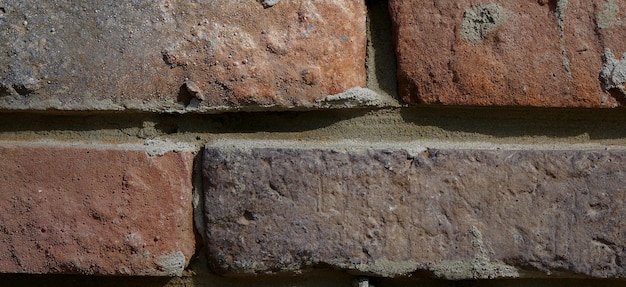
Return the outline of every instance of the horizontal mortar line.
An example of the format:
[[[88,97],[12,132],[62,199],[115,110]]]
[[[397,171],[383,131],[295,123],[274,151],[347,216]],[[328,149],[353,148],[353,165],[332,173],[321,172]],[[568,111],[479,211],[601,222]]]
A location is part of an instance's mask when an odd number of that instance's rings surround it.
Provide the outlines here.
[[[326,140],[275,140],[243,139],[219,139],[207,142],[205,146],[221,148],[236,148],[244,150],[258,148],[295,149],[329,149],[337,151],[344,151],[364,149],[388,149],[405,150],[411,154],[424,152],[430,149],[492,150],[587,150],[591,151],[608,150],[626,151],[626,145],[607,145],[596,143],[578,143],[520,144],[498,143],[482,141],[465,141],[461,142],[426,140],[400,141]],[[167,139],[149,139],[142,143],[110,143],[95,141],[62,141],[50,139],[36,141],[26,140],[22,141],[16,140],[0,140],[0,145],[7,146],[52,147],[58,147],[103,150],[135,150],[146,151],[150,154],[160,155],[170,152],[198,152],[202,144],[196,141],[174,141]]]
[[[560,113],[602,113],[623,116],[624,108],[594,108],[550,106],[546,107],[506,105],[494,105],[490,106],[453,104],[397,104],[385,105],[351,105],[347,106],[339,105],[323,107],[264,105],[238,106],[215,106],[211,108],[219,109],[206,112],[196,110],[178,111],[161,111],[130,109],[123,109],[119,110],[105,109],[96,110],[90,109],[12,109],[0,108],[0,117],[8,115],[45,116],[55,117],[60,116],[78,117],[91,116],[101,117],[112,116],[152,116],[156,115],[165,116],[171,116],[183,118],[188,117],[215,117],[232,115],[240,113],[260,115],[268,114],[301,113],[323,113],[340,111],[353,112],[385,110],[394,111],[457,111],[481,112],[488,117],[489,113],[512,112],[529,112],[534,113],[550,111]],[[356,88],[365,90],[372,91],[368,88]],[[387,96],[376,93],[376,95],[383,97]]]
[[[329,149],[337,151],[346,151],[364,149],[390,149],[405,150],[411,154],[415,154],[423,152],[429,149],[451,149],[474,150],[544,150],[548,151],[553,150],[583,150],[594,151],[603,150],[626,151],[626,145],[607,145],[595,143],[577,143],[521,144],[497,143],[482,141],[467,141],[461,142],[426,140],[402,141],[372,141],[340,140],[334,141],[326,140],[322,141],[310,140],[303,141],[289,140],[266,140],[244,139],[220,139],[207,143],[207,147],[249,149],[257,148],[296,149]]]

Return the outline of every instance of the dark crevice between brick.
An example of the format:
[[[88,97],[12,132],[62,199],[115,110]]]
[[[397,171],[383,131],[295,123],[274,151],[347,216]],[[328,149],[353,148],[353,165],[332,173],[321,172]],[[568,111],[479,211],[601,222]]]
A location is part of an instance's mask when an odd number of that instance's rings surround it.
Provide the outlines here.
[[[107,113],[101,112],[85,113],[77,112],[60,115],[41,113],[15,112],[0,113],[0,135],[9,138],[16,133],[27,133],[32,136],[68,140],[87,137],[95,139],[116,141],[131,140],[139,138],[171,136],[190,141],[200,141],[215,135],[237,134],[254,136],[260,133],[271,133],[275,136],[291,135],[300,139],[315,135],[340,139],[345,136],[343,132],[351,132],[351,139],[355,134],[364,138],[374,138],[372,132],[382,135],[388,140],[409,139],[414,140],[420,138],[419,134],[402,134],[399,129],[409,129],[418,132],[421,127],[428,129],[435,128],[445,133],[459,133],[496,138],[545,136],[551,138],[568,138],[573,136],[586,135],[592,140],[613,139],[626,139],[626,130],[622,128],[626,119],[626,113],[620,109],[519,108],[503,107],[468,107],[430,106],[395,109],[379,113],[372,110],[327,110],[300,112],[247,112],[206,115],[191,114],[179,115],[160,115],[148,113]],[[359,128],[361,124],[365,127],[373,127],[364,134],[349,130],[350,125]],[[153,123],[150,131],[146,131],[145,122]],[[354,122],[354,125],[336,124],[346,122]],[[402,122],[396,122],[397,118],[392,115],[398,115]],[[395,138],[394,134],[403,138]]]
[[[469,280],[457,281],[454,286],[459,287],[507,287],[511,286],[518,287],[583,287],[594,286],[611,287],[626,286],[626,280],[612,279],[582,279],[562,278],[540,279],[521,279],[518,278],[514,279],[506,279],[484,280]]]
[[[541,136],[552,138],[565,138],[586,135],[592,140],[597,139],[617,139],[626,137],[626,130],[618,127],[626,120],[626,114],[620,109],[587,109],[565,108],[529,108],[495,107],[455,107],[447,106],[410,109],[402,109],[400,112],[405,122],[414,124],[418,126],[434,126],[446,131],[486,135],[496,138],[502,138],[526,136],[534,137]]]
[[[202,256],[206,256],[205,247],[206,249],[206,239],[204,214],[204,195],[202,173],[203,168],[202,167],[203,148],[202,147],[194,157],[191,179],[193,188],[192,204],[193,206],[193,220],[196,245],[195,253],[190,260],[189,266],[194,266],[193,262],[199,260]]]
[[[623,93],[620,89],[614,88],[613,89],[609,89],[607,92],[618,102],[623,106],[626,106],[626,94]]]
[[[186,120],[180,120],[176,117],[169,117],[172,121],[177,123],[179,132],[228,133],[256,133],[261,132],[284,133],[298,132],[316,130],[325,128],[342,121],[360,117],[369,113],[369,110],[352,110],[348,111],[332,110],[326,110],[322,111],[294,112],[276,112],[254,113],[243,112],[237,113],[230,113],[207,116],[192,115]]]
[[[105,276],[69,275],[0,274],[0,286],[42,287],[51,286],[75,286],[88,287],[113,286],[128,287],[151,286],[240,286],[327,286],[335,277],[335,281],[348,283],[345,278],[349,276],[343,273],[324,273],[323,275],[271,276],[229,277],[231,278],[218,277],[214,275],[177,278],[149,277]],[[626,286],[626,280],[614,279],[567,279],[563,278],[541,279],[508,279],[448,281],[419,278],[377,278],[369,277],[369,286],[382,287],[467,287],[586,287],[590,286],[617,287]],[[339,286],[350,286],[349,284]],[[338,283],[331,286],[338,286]]]
[[[144,277],[114,276],[99,276],[77,275],[34,274],[0,274],[0,286],[42,287],[51,286],[65,286],[96,287],[113,286],[128,287],[151,286],[167,286],[171,279],[166,277]]]

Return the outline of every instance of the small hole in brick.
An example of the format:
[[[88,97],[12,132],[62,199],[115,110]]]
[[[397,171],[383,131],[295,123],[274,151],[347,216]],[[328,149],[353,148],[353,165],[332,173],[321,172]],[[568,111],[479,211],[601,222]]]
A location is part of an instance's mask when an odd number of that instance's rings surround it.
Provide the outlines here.
[[[254,215],[250,212],[246,210],[247,211],[244,211],[243,215],[245,219],[250,220],[255,220]]]
[[[188,85],[184,84],[179,87],[179,91],[177,97],[177,101],[185,105],[186,106],[190,104],[193,97],[193,95],[188,91],[187,86]]]
[[[27,95],[33,92],[33,90],[25,85],[23,84],[13,84],[13,89],[20,95]]]

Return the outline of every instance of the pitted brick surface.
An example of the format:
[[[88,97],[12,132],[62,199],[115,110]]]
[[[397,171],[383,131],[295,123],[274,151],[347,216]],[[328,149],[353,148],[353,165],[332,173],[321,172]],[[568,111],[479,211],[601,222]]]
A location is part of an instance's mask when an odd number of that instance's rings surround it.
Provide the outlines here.
[[[601,278],[626,276],[625,227],[623,218],[626,213],[626,154],[622,151],[521,151],[499,150],[431,150],[413,156],[401,150],[366,150],[336,151],[327,149],[235,148],[207,147],[204,154],[205,208],[209,258],[218,271],[230,274],[294,271],[319,266],[329,266],[387,276],[413,273],[451,279],[493,278],[543,275],[558,272],[561,276],[582,275]]]
[[[623,105],[626,101],[623,85],[626,79],[618,75],[626,73],[623,67],[614,68],[626,50],[626,38],[622,36],[626,15],[626,2],[611,0],[592,0],[524,1],[506,0],[486,2],[473,0],[424,2],[403,0],[390,0],[390,11],[392,16],[398,61],[399,94],[406,102],[415,103],[457,105],[567,107],[613,107]],[[616,84],[608,83],[607,79],[615,79],[616,74],[621,80]],[[601,75],[601,71],[608,65],[609,75]],[[609,51],[616,61],[606,60]]]
[[[130,109],[157,111],[210,111],[244,107],[272,106],[276,109],[297,106],[311,106],[316,100],[357,87],[365,87],[365,8],[363,0],[327,1],[265,1],[267,8],[258,0],[232,1],[190,1],[168,0],[154,1],[135,0],[122,2],[110,1],[96,1],[76,4],[68,1],[0,2],[0,36],[4,43],[0,50],[0,107],[15,109],[109,110]]]
[[[191,170],[193,155],[187,152],[175,153],[171,152],[159,157],[153,157],[141,150],[98,149],[2,143],[0,147],[0,243],[0,273],[63,273],[93,275],[135,275],[168,276],[180,275],[195,251],[195,240],[192,223],[191,182]]]

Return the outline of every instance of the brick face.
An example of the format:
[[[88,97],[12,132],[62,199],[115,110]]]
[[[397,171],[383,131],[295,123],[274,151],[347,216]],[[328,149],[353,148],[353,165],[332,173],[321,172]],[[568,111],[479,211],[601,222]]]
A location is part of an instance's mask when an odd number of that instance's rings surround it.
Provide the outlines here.
[[[194,156],[189,153],[168,153],[160,157],[152,157],[142,150],[134,150],[99,148],[78,148],[67,146],[0,143],[0,261],[0,273],[63,273],[101,275],[180,275],[194,253],[195,241],[192,223],[191,186],[191,166]]]
[[[212,105],[245,105],[250,104],[296,106],[310,104],[325,96],[340,93],[352,87],[365,87],[365,8],[362,0],[331,1],[282,1],[268,8],[263,8],[256,0],[242,1],[211,1],[195,6],[187,22],[191,31],[190,37],[165,47],[164,56],[169,63],[197,83],[198,87],[206,93],[208,103]]]
[[[124,2],[106,1],[86,2],[79,5],[65,1],[5,2],[0,19],[0,36],[6,44],[0,47],[0,53],[8,55],[0,58],[0,107],[14,109],[112,110],[131,109],[164,111],[197,110],[210,111],[246,106],[270,106],[281,107],[308,106],[329,95],[340,93],[350,88],[365,86],[365,6],[362,0],[330,1],[305,1],[285,0],[265,9],[257,0],[233,1],[153,1],[136,0]]]
[[[568,107],[611,107],[623,105],[626,94],[623,87],[622,55],[626,50],[626,39],[620,34],[623,30],[621,19],[625,18],[626,4],[622,1],[520,1],[510,0],[483,2],[473,0],[424,2],[401,0],[390,0],[390,9],[393,23],[398,61],[398,76],[400,96],[408,103],[444,104],[451,105]],[[614,56],[613,60],[605,60],[608,51]],[[608,69],[607,75],[600,75],[603,69]]]
[[[44,285],[201,286],[436,286],[577,285],[622,286],[626,277],[626,112],[613,108],[626,106],[626,0],[126,0],[74,1],[62,0],[0,1],[0,285],[37,286]]]
[[[364,150],[338,151],[323,149],[256,148],[248,149],[208,147],[204,155],[205,203],[209,258],[217,269],[228,274],[292,271],[323,265],[386,276],[414,273],[449,279],[463,279],[529,276],[540,274],[582,275],[601,278],[626,276],[624,242],[626,227],[621,219],[624,215],[626,155],[623,151],[430,150],[413,156],[402,150]]]

